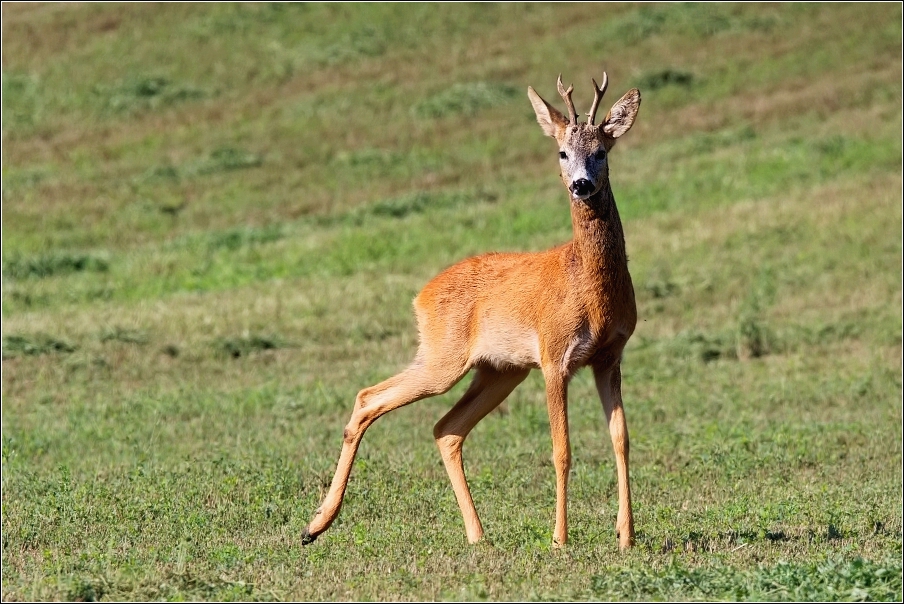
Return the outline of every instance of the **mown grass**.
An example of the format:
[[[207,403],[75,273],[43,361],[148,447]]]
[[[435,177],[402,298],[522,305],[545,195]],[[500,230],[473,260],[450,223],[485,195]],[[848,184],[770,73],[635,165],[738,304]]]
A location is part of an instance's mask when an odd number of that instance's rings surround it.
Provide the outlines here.
[[[899,5],[339,5],[3,5],[3,216],[2,599],[307,599],[900,600],[902,596],[901,14]],[[552,552],[554,482],[542,379],[534,374],[473,432],[465,451],[470,484],[487,533],[486,542],[470,547],[430,429],[465,387],[395,412],[373,425],[364,440],[339,520],[315,544],[302,548],[299,537],[331,478],[355,393],[404,367],[417,345],[409,301],[433,274],[460,258],[489,250],[540,250],[568,239],[571,227],[551,142],[542,137],[523,91],[529,83],[553,100],[556,74],[576,83],[576,100],[603,67],[610,73],[612,100],[634,85],[645,98],[637,124],[612,155],[612,181],[625,229],[641,320],[623,360],[638,543],[633,552],[618,554],[613,533],[617,503],[611,450],[590,376],[580,372],[571,384],[570,544]]]

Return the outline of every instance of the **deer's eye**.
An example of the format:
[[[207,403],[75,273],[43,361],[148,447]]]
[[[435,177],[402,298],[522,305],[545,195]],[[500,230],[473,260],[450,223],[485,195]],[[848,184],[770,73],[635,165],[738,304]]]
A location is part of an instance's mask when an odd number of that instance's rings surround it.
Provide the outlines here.
[[[595,155],[598,160],[602,160],[605,159],[606,155],[604,148],[600,148],[595,154]]]
[[[567,155],[566,152],[562,151],[559,152],[559,157],[562,159],[567,159]]]

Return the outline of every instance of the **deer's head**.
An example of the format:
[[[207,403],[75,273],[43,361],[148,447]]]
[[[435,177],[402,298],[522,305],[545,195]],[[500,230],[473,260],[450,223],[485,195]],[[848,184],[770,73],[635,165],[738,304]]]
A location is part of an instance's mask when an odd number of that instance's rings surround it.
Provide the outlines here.
[[[603,121],[598,125],[594,125],[595,115],[608,84],[608,77],[604,71],[601,87],[593,80],[595,97],[586,123],[579,123],[571,96],[574,86],[564,87],[560,74],[557,84],[558,91],[567,104],[569,114],[567,118],[538,95],[532,87],[528,87],[528,95],[536,114],[537,120],[545,134],[555,138],[558,144],[561,176],[573,199],[585,200],[594,195],[608,179],[608,154],[617,139],[629,130],[633,124],[640,105],[640,91],[635,88],[630,90],[611,108]]]

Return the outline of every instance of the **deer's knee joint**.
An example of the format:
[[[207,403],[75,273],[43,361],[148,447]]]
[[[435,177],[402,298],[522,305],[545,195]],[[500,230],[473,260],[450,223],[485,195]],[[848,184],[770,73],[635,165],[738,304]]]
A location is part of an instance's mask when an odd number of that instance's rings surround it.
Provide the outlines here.
[[[619,452],[623,452],[627,453],[629,449],[629,437],[627,431],[619,428],[612,430],[611,436],[614,449]]]
[[[438,445],[442,448],[454,448],[460,446],[464,439],[462,436],[447,431],[445,426],[438,424],[434,427],[434,437]]]
[[[453,460],[458,458],[464,438],[457,434],[449,432],[446,425],[441,421],[434,426],[434,437],[437,445],[444,460]]]
[[[446,435],[436,440],[440,448],[449,451],[460,450],[464,439],[457,435]]]
[[[553,453],[553,462],[555,467],[563,470],[566,472],[570,469],[571,465],[571,456],[570,451],[566,451],[560,452],[557,451]]]

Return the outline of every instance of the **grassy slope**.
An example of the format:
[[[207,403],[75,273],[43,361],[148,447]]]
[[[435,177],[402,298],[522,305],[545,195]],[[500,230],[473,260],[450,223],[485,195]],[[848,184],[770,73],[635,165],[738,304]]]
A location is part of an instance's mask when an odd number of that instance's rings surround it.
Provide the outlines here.
[[[901,599],[901,586],[901,13],[898,4],[856,5],[16,5],[3,5],[3,598],[374,599],[668,598],[697,599]],[[639,547],[619,556],[612,533],[616,506],[612,456],[589,375],[578,374],[570,390],[574,466],[570,495],[571,544],[564,552],[550,552],[554,482],[541,378],[533,376],[468,439],[467,470],[489,541],[469,547],[430,429],[461,390],[397,411],[374,425],[365,437],[340,519],[315,545],[302,549],[298,538],[329,481],[355,392],[405,366],[415,346],[409,300],[435,271],[468,254],[494,249],[542,249],[570,237],[569,217],[555,171],[554,146],[538,130],[523,90],[530,83],[552,100],[556,73],[575,81],[578,103],[602,64],[610,72],[612,98],[634,85],[645,95],[640,119],[613,156],[612,179],[625,227],[641,320],[623,364]]]

